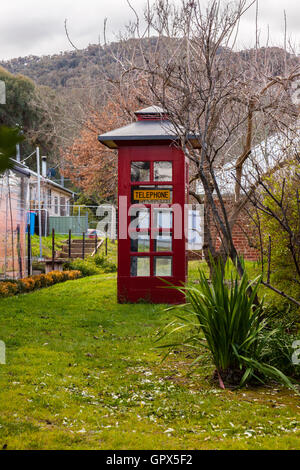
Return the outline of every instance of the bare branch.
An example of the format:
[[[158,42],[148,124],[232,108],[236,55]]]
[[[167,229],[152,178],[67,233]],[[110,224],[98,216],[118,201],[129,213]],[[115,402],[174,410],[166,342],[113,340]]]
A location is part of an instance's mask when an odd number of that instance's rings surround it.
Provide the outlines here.
[[[64,24],[65,32],[68,40],[71,45],[74,49],[78,51],[80,49],[76,47],[70,38],[67,26],[67,19],[65,19]]]

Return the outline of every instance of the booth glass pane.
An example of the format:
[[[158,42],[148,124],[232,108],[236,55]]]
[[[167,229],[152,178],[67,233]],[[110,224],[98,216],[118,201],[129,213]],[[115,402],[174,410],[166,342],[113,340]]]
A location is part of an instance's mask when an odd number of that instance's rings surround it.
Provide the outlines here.
[[[131,219],[130,228],[135,228],[146,229],[150,228],[150,209],[146,208],[137,210],[133,208],[132,207],[131,214]]]
[[[149,277],[150,275],[150,257],[141,257],[133,256],[131,257],[130,270],[130,275],[133,277],[142,277],[144,276]]]
[[[157,181],[172,181],[172,162],[166,161],[157,161],[159,162],[154,162],[154,180]]]
[[[172,257],[163,256],[159,257],[155,256],[154,259],[154,276],[172,276]]]
[[[145,162],[139,161],[141,162],[131,162],[131,181],[135,182],[138,181],[149,181],[150,179],[150,162]]]
[[[146,252],[150,251],[150,237],[148,234],[140,233],[135,233],[135,232],[131,234],[131,251],[134,252]]]
[[[154,228],[159,229],[171,229],[173,224],[172,209],[165,209],[161,208],[163,209],[154,209]]]
[[[158,251],[157,252],[161,251],[165,251],[169,252],[172,251],[172,237],[171,235],[159,234],[155,234],[154,241],[154,251]]]

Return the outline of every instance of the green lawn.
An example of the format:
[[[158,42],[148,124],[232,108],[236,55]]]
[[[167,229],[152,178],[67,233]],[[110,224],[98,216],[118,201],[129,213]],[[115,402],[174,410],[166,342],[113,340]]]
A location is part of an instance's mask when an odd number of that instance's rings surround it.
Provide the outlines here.
[[[213,368],[207,356],[190,377],[189,366],[193,360],[189,351],[179,350],[161,364],[161,351],[154,347],[155,334],[171,317],[171,313],[162,312],[162,306],[141,304],[119,306],[116,302],[116,275],[108,274],[71,281],[25,295],[0,300],[0,339],[6,342],[8,364],[0,366],[0,449],[7,444],[7,449],[300,449],[300,399],[289,391],[278,386],[272,386],[236,391],[221,391],[210,379]]]
[[[43,257],[51,258],[52,254],[52,234],[46,237],[42,237],[42,253]],[[40,253],[39,244],[39,237],[40,236],[36,235],[31,236],[32,256],[35,257],[39,257]],[[68,241],[68,235],[55,234],[55,250],[58,251],[61,249],[62,245]],[[73,234],[72,239],[79,239],[83,236],[74,236]]]

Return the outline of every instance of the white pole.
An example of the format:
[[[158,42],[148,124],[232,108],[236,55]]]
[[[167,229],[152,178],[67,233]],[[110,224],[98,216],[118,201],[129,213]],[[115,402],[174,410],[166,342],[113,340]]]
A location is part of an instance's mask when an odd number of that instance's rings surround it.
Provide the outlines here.
[[[5,233],[5,254],[4,271],[4,279],[6,279],[7,273],[7,252],[8,234],[8,193],[6,193],[6,219],[5,226],[6,224]],[[7,178],[7,188],[9,183],[8,175]]]
[[[37,169],[38,196],[38,215],[39,235],[39,243],[40,255],[40,259],[42,259],[42,231],[41,212],[41,203],[40,184],[40,158],[39,147],[36,148]]]
[[[16,161],[20,162],[21,158],[20,157],[20,144],[16,144]]]

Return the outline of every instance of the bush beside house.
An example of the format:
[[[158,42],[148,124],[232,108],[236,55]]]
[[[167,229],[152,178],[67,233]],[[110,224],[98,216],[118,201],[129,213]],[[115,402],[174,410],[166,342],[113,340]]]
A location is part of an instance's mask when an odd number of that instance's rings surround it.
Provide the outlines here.
[[[92,257],[88,257],[84,260],[79,258],[71,261],[67,261],[64,265],[64,269],[68,269],[79,270],[83,276],[89,276],[93,275],[109,273],[113,273],[117,271],[117,267],[115,263],[107,258],[103,255],[96,255]]]

